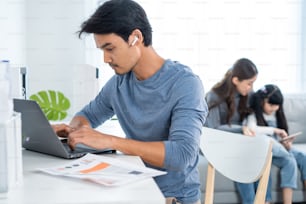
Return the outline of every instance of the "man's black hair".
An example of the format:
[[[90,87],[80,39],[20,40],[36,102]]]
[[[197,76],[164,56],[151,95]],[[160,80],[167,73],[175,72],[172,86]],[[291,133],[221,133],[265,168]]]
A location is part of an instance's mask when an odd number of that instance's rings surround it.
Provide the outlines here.
[[[88,20],[82,23],[81,30],[77,32],[80,38],[83,33],[104,34],[109,34],[113,33],[123,38],[127,43],[130,34],[136,29],[139,29],[142,33],[144,40],[144,45],[148,46],[152,44],[152,29],[147,17],[146,13],[140,5],[134,1],[130,0],[109,0],[102,4]]]

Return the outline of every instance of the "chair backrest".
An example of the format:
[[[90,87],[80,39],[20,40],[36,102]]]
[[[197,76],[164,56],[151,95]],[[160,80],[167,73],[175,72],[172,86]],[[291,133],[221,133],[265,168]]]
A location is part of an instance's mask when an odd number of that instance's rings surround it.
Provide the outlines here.
[[[265,203],[265,197],[271,165],[272,155],[272,141],[266,136],[262,135],[258,135],[254,137],[247,136],[240,134],[223,131],[205,127],[204,126],[200,146],[203,153],[209,162],[206,181],[205,204],[213,204],[214,180],[215,169],[216,170],[226,177],[234,181],[244,183],[251,183],[260,179],[260,182],[256,192],[255,203]]]

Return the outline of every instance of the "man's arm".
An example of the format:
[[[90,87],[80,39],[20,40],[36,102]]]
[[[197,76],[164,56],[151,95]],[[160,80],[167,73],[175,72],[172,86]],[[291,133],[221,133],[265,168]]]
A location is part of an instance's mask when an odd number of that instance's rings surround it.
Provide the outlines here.
[[[140,156],[145,162],[157,167],[163,167],[164,163],[165,153],[165,147],[163,142],[143,142],[130,139],[115,137],[112,142],[113,146],[113,148],[127,154]]]
[[[85,117],[81,116],[74,116],[72,120],[70,122],[69,126],[74,129],[76,130],[83,126],[90,126],[90,123],[89,122]]]
[[[165,146],[163,142],[146,142],[138,141],[130,139],[123,138],[112,135],[102,133],[95,130],[90,127],[90,123],[85,117],[81,116],[75,116],[71,121],[69,126],[76,131],[74,131],[69,134],[69,143],[72,148],[78,143],[82,143],[95,148],[100,149],[107,148],[114,149],[121,152],[125,154],[140,156],[142,160],[154,166],[159,167],[163,167],[164,163],[165,153]]]

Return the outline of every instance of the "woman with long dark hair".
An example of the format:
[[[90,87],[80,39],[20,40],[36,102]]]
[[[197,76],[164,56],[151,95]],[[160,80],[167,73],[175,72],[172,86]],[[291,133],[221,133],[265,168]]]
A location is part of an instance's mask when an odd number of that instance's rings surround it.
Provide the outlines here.
[[[248,107],[248,99],[249,95],[253,87],[253,83],[257,80],[258,71],[255,65],[250,59],[243,58],[236,61],[232,68],[227,71],[223,79],[215,85],[213,87],[206,95],[206,100],[208,104],[209,110],[209,115],[206,122],[206,126],[217,129],[226,130],[226,131],[242,133],[242,122],[245,117],[250,113],[250,109]]]
[[[248,102],[249,96],[253,89],[253,83],[257,80],[258,71],[254,63],[250,60],[246,58],[241,58],[235,62],[232,68],[227,71],[223,79],[214,86],[206,95],[206,99],[209,109],[209,113],[206,121],[205,126],[230,132],[247,134],[250,131],[248,127],[242,125],[243,120],[251,113]],[[243,204],[253,204],[255,197],[256,187],[256,183],[246,184],[235,182],[236,186],[241,198]],[[266,198],[268,204],[271,200],[271,192],[270,188],[271,180],[269,182]]]

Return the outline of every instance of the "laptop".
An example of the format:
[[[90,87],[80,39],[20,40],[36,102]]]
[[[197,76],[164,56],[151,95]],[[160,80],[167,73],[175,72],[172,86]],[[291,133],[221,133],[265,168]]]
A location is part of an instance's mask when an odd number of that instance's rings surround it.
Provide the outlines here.
[[[19,99],[13,99],[14,105],[14,110],[21,113],[22,125],[22,147],[29,150],[46,154],[64,158],[69,159],[78,158],[83,156],[88,153],[114,153],[116,150],[108,149],[94,149],[84,145],[78,144],[75,149],[76,150],[71,150],[67,143],[67,139],[64,139],[57,136],[48,120],[43,112],[37,102],[33,100]]]

